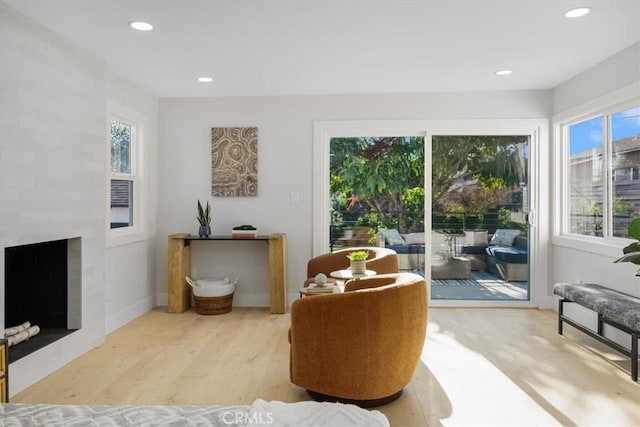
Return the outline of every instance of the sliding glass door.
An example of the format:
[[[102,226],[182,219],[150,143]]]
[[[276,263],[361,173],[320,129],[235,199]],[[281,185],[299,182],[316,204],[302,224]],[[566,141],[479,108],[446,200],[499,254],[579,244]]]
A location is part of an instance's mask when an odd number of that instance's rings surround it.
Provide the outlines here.
[[[432,151],[431,238],[431,300],[507,300],[526,301],[530,299],[529,284],[529,261],[528,216],[529,212],[528,169],[529,135],[433,135],[431,143]]]
[[[349,246],[377,245],[393,248],[398,253],[400,269],[423,275],[430,287],[430,299],[435,305],[532,306],[538,294],[530,285],[547,274],[548,265],[544,257],[539,257],[540,237],[548,235],[550,223],[538,220],[540,210],[547,213],[549,194],[542,195],[549,183],[548,163],[541,169],[541,160],[548,155],[546,120],[521,120],[329,121],[314,122],[314,167],[313,254],[317,255]]]
[[[368,137],[332,138],[330,144],[330,198],[331,204],[330,251],[347,247],[384,246],[394,249],[398,253],[399,267],[401,271],[411,271],[424,275],[425,231],[424,223],[425,203],[424,177],[425,151],[424,137],[397,136],[393,137]]]

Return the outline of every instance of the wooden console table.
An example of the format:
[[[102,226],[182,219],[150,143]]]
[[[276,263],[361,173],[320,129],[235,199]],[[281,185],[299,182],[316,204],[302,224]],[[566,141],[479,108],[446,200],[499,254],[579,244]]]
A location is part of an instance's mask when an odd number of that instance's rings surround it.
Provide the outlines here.
[[[9,362],[8,359],[8,340],[0,337],[0,403],[9,403],[8,373]]]
[[[270,300],[270,313],[284,314],[286,310],[287,287],[286,272],[286,235],[282,233],[278,233],[265,236],[260,236],[250,239],[243,239],[233,238],[229,235],[202,237],[186,234],[174,234],[169,236],[168,241],[168,313],[182,313],[191,306],[191,288],[184,278],[191,275],[191,241],[233,241],[237,242],[256,241],[262,241],[267,243],[269,248],[269,278]]]

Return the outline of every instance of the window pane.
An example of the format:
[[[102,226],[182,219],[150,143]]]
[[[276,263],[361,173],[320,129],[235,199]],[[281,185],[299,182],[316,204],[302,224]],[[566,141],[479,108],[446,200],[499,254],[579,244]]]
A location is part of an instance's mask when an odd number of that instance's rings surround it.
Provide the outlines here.
[[[112,120],[111,125],[111,169],[113,173],[131,174],[131,125],[114,120]]]
[[[111,180],[111,200],[110,219],[111,229],[125,227],[133,226],[133,182],[128,180]]]
[[[640,214],[640,182],[639,178],[640,162],[640,107],[631,109],[614,114],[611,118],[612,150],[613,192],[612,196],[614,213],[613,218],[613,237],[628,237],[627,229],[629,221]]]
[[[603,179],[603,139],[602,116],[584,122],[578,123],[569,127],[570,176],[569,181],[569,212],[570,232],[585,235],[602,237]]]

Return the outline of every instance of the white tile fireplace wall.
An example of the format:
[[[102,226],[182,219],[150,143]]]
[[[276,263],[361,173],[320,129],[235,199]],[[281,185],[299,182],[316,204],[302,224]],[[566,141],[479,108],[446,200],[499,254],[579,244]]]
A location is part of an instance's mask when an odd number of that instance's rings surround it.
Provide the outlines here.
[[[102,62],[22,17],[0,3],[0,297],[4,303],[4,248],[38,242],[80,237],[81,241],[81,290],[82,312],[81,329],[15,362],[10,365],[10,395],[22,390],[102,342],[105,335],[105,202],[106,135],[105,70]],[[0,331],[4,331],[4,304],[0,304]]]

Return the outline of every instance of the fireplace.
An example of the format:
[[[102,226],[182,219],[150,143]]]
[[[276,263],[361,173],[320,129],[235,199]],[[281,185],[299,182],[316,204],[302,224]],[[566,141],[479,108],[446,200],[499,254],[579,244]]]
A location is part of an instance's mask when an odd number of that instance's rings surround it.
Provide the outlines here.
[[[5,248],[5,300],[4,304],[5,322],[5,330],[22,325],[31,327],[28,333],[36,333],[24,340],[29,334],[16,335],[15,341],[23,340],[9,347],[8,358],[10,363],[28,355],[64,337],[80,328],[80,238],[74,238],[10,247]]]

